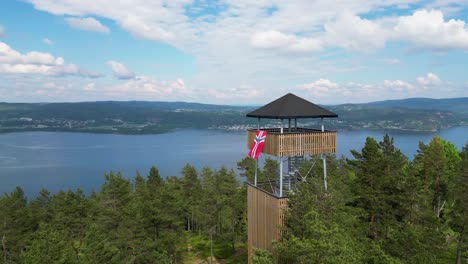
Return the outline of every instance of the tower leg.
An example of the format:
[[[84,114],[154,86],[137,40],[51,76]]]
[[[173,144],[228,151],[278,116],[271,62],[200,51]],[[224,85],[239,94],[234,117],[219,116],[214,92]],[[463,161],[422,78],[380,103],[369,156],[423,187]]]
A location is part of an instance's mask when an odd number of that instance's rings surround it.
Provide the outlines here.
[[[280,157],[280,190],[279,197],[283,197],[283,159],[284,158]]]
[[[327,192],[327,171],[326,156],[324,153],[322,156],[323,162],[323,166],[324,180],[324,184],[325,192]]]
[[[255,168],[254,186],[257,186],[257,182],[258,170],[258,158],[254,161],[256,161]],[[260,118],[258,118],[257,129],[258,130],[260,130]]]
[[[254,160],[256,161],[255,166],[255,173],[254,182],[254,186],[257,186],[257,180],[258,166],[258,159]]]

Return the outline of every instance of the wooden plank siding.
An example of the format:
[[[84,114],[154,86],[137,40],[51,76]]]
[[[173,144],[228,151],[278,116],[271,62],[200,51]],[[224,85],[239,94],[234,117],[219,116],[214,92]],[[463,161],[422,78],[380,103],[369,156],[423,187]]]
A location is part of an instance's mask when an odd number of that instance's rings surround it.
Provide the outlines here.
[[[285,133],[281,134],[278,129],[262,129],[268,131],[265,141],[262,152],[274,156],[287,157],[322,154],[335,153],[336,151],[336,131],[326,131],[322,132],[318,130],[306,129],[302,129],[297,132],[287,132],[287,129],[284,129]],[[256,130],[247,130],[247,148],[250,148],[255,137]]]
[[[273,249],[272,242],[281,240],[282,231],[281,228],[284,224],[284,211],[287,207],[288,198],[278,198],[254,186],[248,185],[247,193],[248,213],[248,249],[249,263],[251,263],[251,258],[253,254],[253,249],[256,248],[267,250],[271,252]]]

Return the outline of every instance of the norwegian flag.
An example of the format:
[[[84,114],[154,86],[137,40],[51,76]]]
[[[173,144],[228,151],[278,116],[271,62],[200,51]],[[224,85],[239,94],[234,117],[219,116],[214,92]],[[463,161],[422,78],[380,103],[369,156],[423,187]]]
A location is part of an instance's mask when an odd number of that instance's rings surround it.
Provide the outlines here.
[[[264,144],[267,133],[266,131],[257,130],[255,138],[251,148],[248,154],[248,156],[254,159],[258,159],[259,156]]]

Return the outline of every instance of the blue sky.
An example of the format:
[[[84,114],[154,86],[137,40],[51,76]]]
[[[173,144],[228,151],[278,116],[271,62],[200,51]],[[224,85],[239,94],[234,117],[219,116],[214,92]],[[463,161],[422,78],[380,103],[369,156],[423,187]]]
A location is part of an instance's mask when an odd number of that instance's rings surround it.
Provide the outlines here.
[[[115,100],[143,100],[186,101],[221,104],[262,104],[290,92],[317,103],[331,104],[417,97],[443,98],[468,96],[468,1],[436,0],[430,1],[408,0],[292,0],[288,1],[270,0],[247,1],[243,0],[160,0],[154,1],[136,0],[120,1],[98,0],[5,0],[0,2],[0,102],[49,102]]]

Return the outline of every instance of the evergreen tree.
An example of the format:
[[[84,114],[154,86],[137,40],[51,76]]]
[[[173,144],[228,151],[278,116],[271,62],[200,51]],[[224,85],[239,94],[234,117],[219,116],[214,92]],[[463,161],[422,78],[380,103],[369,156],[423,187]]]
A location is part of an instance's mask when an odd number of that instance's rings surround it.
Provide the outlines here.
[[[419,176],[422,180],[422,183],[425,184],[425,189],[428,197],[427,198],[430,202],[434,215],[439,219],[447,201],[448,195],[448,190],[449,178],[447,174],[447,162],[443,143],[441,139],[435,136],[428,145],[420,144],[417,157],[415,158],[415,162],[419,162]]]
[[[459,176],[456,180],[455,188],[454,193],[455,201],[453,210],[451,216],[451,226],[456,233],[457,231],[456,242],[456,264],[461,264],[464,259],[468,259],[468,190],[468,143],[464,146],[460,155],[462,159],[460,163]]]
[[[132,187],[129,181],[123,177],[120,173],[115,173],[111,172],[105,175],[105,181],[96,197],[95,204],[96,208],[95,215],[91,216],[92,222],[87,230],[85,237],[86,247],[83,249],[85,254],[84,262],[92,263],[109,263],[126,262],[132,259],[131,250],[128,243],[129,239],[125,226],[129,220],[126,209],[131,200]]]
[[[1,247],[2,259],[4,263],[15,263],[19,262],[21,254],[27,247],[29,245],[31,232],[33,228],[31,221],[26,198],[23,191],[20,187],[16,187],[15,191],[14,191],[9,194],[5,194],[0,200],[0,225]]]
[[[192,165],[187,164],[182,170],[182,176],[181,180],[182,188],[182,198],[185,202],[184,206],[186,221],[186,227],[188,231],[193,230],[196,223],[195,217],[198,217],[197,210],[200,206],[201,188],[200,182],[198,176],[196,169]]]
[[[39,228],[32,237],[32,242],[22,258],[22,263],[28,264],[45,263],[62,263],[66,264],[70,263],[79,263],[79,259],[72,248],[73,242],[68,239],[68,235],[62,230],[60,230],[48,224],[41,224]]]
[[[52,220],[53,216],[52,207],[52,196],[49,191],[45,189],[41,189],[38,195],[35,199],[31,201],[29,205],[32,219],[35,225],[35,229],[37,229],[40,223],[48,223]]]
[[[155,191],[163,184],[163,180],[159,173],[159,171],[156,166],[152,166],[147,177],[147,184],[150,191]]]
[[[266,180],[275,180],[279,178],[279,163],[275,160],[271,158],[267,157],[265,160],[263,168],[263,174]]]
[[[244,157],[243,159],[237,162],[237,167],[240,172],[240,177],[245,177],[247,182],[252,183],[254,182],[256,163],[255,159],[253,159],[249,157]],[[263,180],[262,176],[258,174],[258,170],[257,173],[257,180],[259,181]]]
[[[354,226],[358,225],[356,220],[359,215],[359,211],[347,206],[343,195],[347,193],[346,187],[342,185],[347,181],[343,179],[347,175],[340,175],[339,162],[333,157],[329,157],[330,162],[327,166],[331,168],[329,172],[330,188],[325,194],[321,175],[308,176],[307,180],[299,183],[295,192],[289,195],[288,209],[286,212],[284,233],[282,242],[276,245],[276,255],[278,263],[360,263],[364,261],[364,238],[359,238]],[[313,163],[306,161],[300,171],[308,171]],[[317,163],[312,170],[319,172],[321,163]]]
[[[381,223],[386,213],[384,204],[385,198],[382,192],[382,182],[381,178],[382,174],[382,169],[381,162],[383,158],[383,155],[378,143],[375,139],[368,137],[364,147],[360,153],[356,151],[352,150],[352,154],[356,160],[349,162],[356,168],[356,178],[354,191],[356,195],[356,205],[366,211],[370,225],[369,236],[373,238],[377,237],[379,229],[376,225]]]

